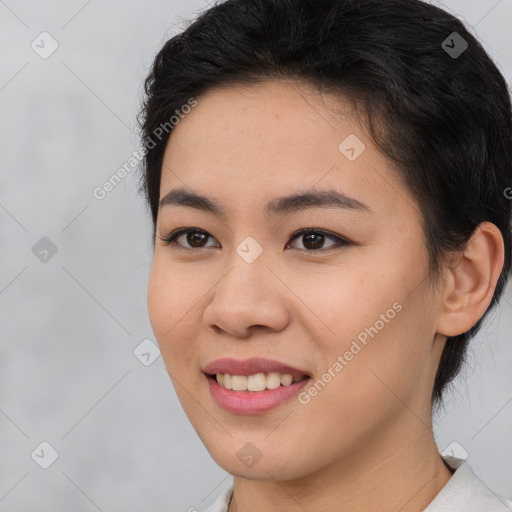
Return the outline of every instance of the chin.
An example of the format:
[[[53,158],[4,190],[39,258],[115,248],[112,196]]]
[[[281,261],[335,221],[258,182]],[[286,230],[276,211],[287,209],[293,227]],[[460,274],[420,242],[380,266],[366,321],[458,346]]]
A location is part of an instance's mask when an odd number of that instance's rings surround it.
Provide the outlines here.
[[[216,443],[214,448],[206,446],[210,454],[217,464],[230,474],[244,479],[265,481],[272,480],[285,481],[307,476],[311,471],[311,464],[306,461],[301,461],[297,459],[296,449],[290,453],[275,446],[270,446],[271,443],[267,443],[267,448],[262,447],[258,449],[257,444],[248,442],[240,448],[238,441],[234,440],[227,447],[225,443]]]

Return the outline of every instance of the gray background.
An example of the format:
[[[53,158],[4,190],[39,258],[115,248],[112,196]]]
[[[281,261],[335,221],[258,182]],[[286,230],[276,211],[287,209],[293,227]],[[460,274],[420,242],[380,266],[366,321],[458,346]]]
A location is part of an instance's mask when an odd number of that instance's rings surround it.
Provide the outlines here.
[[[145,338],[154,339],[147,316],[146,287],[151,260],[150,221],[142,198],[138,195],[135,170],[101,201],[93,198],[92,190],[106,181],[138,148],[135,117],[139,109],[143,79],[154,55],[163,42],[206,5],[205,1],[175,0],[139,2],[114,0],[66,1],[0,0],[0,248],[0,511],[184,511],[192,507],[202,511],[228,485],[229,477],[210,457],[182,411],[160,357],[147,367],[132,352]],[[467,452],[474,470],[497,492],[512,498],[512,397],[511,290],[473,344],[469,363],[448,399],[446,411],[435,418],[436,434],[441,451],[455,440]],[[512,77],[512,0],[456,0],[439,3],[463,19],[492,55],[510,84]],[[44,60],[30,46],[42,31],[48,31],[60,46]],[[43,263],[32,251],[33,246],[47,236],[58,250]],[[37,447],[45,440],[58,451],[59,457],[46,471],[37,465],[49,460],[50,451]]]

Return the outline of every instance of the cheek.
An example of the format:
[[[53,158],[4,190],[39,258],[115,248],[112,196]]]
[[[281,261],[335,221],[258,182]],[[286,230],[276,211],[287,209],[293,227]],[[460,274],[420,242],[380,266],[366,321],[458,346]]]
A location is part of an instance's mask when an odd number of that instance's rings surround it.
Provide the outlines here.
[[[162,264],[159,264],[158,257],[155,255],[151,268],[149,278],[147,294],[148,312],[153,331],[159,343],[164,339],[165,333],[173,326],[173,313],[175,309],[173,302],[173,294],[169,292],[170,288],[168,285],[170,275],[163,271]]]
[[[343,351],[361,332],[364,337],[365,328],[372,326],[379,320],[379,315],[384,314],[391,308],[400,294],[396,290],[396,284],[390,282],[391,276],[387,276],[378,270],[373,273],[368,264],[360,261],[358,265],[352,264],[337,265],[306,272],[290,277],[290,281],[294,283],[294,291],[303,303],[301,307],[308,316],[307,326],[319,325],[316,340],[324,344],[326,351],[330,352],[329,348]],[[394,315],[394,309],[389,316]]]
[[[360,259],[359,266],[350,265],[350,273],[342,268],[330,270],[324,274],[309,275],[297,284],[298,294],[321,321],[310,322],[309,326],[316,325],[320,326],[313,335],[321,358],[321,365],[325,371],[337,375],[331,380],[337,384],[327,385],[333,391],[332,401],[339,403],[342,391],[351,388],[351,396],[345,398],[354,406],[361,400],[372,400],[371,396],[392,397],[394,392],[386,388],[386,384],[399,395],[407,396],[418,383],[427,383],[429,371],[432,321],[428,300],[422,286],[417,287],[422,268],[409,272],[407,265],[387,265],[385,273],[380,266],[371,266],[371,260]],[[375,406],[383,402],[377,398]],[[384,382],[378,381],[381,375]]]
[[[337,350],[331,349],[330,365],[336,360],[338,355],[342,355],[342,364],[337,366],[338,372],[334,384],[326,395],[326,399],[333,411],[337,411],[339,422],[346,424],[347,420],[351,425],[366,424],[369,429],[378,427],[379,423],[392,421],[410,409],[421,415],[431,389],[432,367],[431,341],[429,337],[430,328],[428,314],[424,311],[427,306],[419,300],[405,299],[391,303],[398,294],[391,294],[383,303],[384,307],[367,306],[374,312],[370,321],[363,323],[359,321],[352,322],[352,332],[337,344]],[[345,411],[351,411],[352,418],[346,418]],[[388,308],[389,304],[394,304],[395,308]]]
[[[186,363],[193,357],[198,337],[197,331],[200,324],[200,302],[205,290],[198,287],[200,283],[195,283],[192,276],[165,262],[164,258],[155,253],[149,279],[147,296],[148,310],[150,322],[165,362],[168,367]]]

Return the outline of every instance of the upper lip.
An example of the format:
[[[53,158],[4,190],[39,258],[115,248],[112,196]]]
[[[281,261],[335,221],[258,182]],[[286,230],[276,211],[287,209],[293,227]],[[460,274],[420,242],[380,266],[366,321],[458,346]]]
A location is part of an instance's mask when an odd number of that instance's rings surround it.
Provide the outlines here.
[[[252,358],[244,360],[238,360],[231,358],[221,358],[211,362],[204,367],[203,371],[208,374],[226,373],[232,375],[236,375],[247,376],[259,373],[266,373],[275,372],[283,374],[289,374],[294,377],[311,376],[308,372],[291,366],[282,362],[263,358]]]

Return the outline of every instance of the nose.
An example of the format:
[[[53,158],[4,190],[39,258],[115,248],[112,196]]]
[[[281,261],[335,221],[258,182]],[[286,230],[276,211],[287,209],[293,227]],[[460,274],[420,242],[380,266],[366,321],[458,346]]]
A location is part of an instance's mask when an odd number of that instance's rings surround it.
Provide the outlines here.
[[[263,329],[271,332],[284,330],[289,323],[290,315],[286,305],[285,295],[286,289],[267,266],[267,262],[261,257],[249,264],[235,253],[228,271],[215,287],[213,297],[205,309],[203,316],[204,325],[218,333],[225,332],[236,338],[248,338],[254,330]]]

